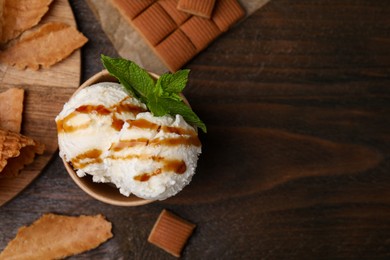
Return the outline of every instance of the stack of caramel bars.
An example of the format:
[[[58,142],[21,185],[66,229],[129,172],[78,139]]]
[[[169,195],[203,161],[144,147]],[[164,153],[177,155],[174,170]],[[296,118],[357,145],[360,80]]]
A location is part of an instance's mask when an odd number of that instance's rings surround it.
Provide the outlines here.
[[[155,52],[173,73],[179,69],[197,54],[204,49],[215,39],[243,17],[246,13],[237,0],[147,0],[141,1],[119,0],[111,0],[115,6],[131,25],[140,33]]]

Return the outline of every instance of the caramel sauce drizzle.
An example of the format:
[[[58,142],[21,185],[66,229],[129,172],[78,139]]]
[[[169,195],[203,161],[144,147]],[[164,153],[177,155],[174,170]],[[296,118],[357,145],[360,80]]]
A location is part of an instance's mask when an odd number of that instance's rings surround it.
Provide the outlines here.
[[[107,157],[114,160],[129,160],[133,159],[146,160],[151,160],[162,163],[162,168],[158,168],[154,171],[151,173],[145,173],[135,176],[134,175],[134,180],[140,181],[143,182],[148,181],[151,177],[156,176],[162,173],[163,171],[168,172],[173,172],[177,174],[184,174],[187,169],[186,163],[182,160],[172,159],[167,159],[163,157],[159,156],[154,156],[130,154],[129,155],[121,156],[116,156],[112,155]]]
[[[182,174],[186,171],[187,167],[184,161],[182,160],[171,160],[165,159],[164,161],[163,159],[163,164],[162,168],[158,168],[154,171],[151,173],[145,173],[135,176],[134,175],[134,180],[140,181],[143,182],[148,181],[151,177],[156,176],[160,174],[165,171],[166,172],[173,172],[177,174]]]
[[[113,114],[116,112],[119,113],[130,112],[136,115],[142,112],[146,112],[147,110],[139,106],[124,103],[125,100],[130,97],[127,97],[121,101],[117,104],[108,108],[102,105],[85,105],[78,107],[75,111],[71,113],[63,119],[57,122],[57,132],[73,132],[78,130],[87,128],[89,125],[88,123],[76,126],[72,126],[68,125],[68,121],[77,115],[81,113],[95,113],[99,115],[106,115]],[[114,115],[112,117],[112,126],[115,130],[120,131],[124,123],[124,121],[115,117]]]
[[[99,163],[103,162],[102,161],[102,159],[100,157],[102,153],[102,151],[97,149],[92,149],[87,151],[84,153],[80,154],[74,158],[71,159],[71,162],[74,167],[78,169],[80,169],[84,168],[90,164]],[[86,162],[81,162],[84,161]]]

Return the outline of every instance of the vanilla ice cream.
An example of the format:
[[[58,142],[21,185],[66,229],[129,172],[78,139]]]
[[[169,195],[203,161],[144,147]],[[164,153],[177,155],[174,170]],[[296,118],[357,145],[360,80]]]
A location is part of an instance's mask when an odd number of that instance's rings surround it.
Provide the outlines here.
[[[92,175],[95,182],[109,182],[115,184],[122,194],[128,196],[132,194],[145,199],[157,199],[162,200],[174,195],[190,182],[196,168],[198,156],[201,151],[201,144],[194,128],[187,123],[180,115],[156,117],[147,111],[146,106],[135,98],[130,97],[120,84],[114,83],[99,83],[83,89],[76,93],[64,107],[56,119],[60,152],[60,156],[72,165],[78,176],[82,178],[86,174]]]

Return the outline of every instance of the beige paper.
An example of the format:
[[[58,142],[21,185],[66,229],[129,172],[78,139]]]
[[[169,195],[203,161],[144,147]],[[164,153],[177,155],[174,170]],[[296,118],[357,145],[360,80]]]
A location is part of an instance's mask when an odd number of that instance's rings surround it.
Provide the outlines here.
[[[129,59],[137,63],[141,66],[150,71],[160,74],[168,71],[168,69],[147,44],[139,34],[120,14],[112,5],[110,0],[87,0],[88,3],[95,15],[100,22],[103,30],[109,38],[120,56],[124,58]],[[246,17],[250,16],[250,15],[270,1],[271,0],[241,0],[240,2],[246,11]]]

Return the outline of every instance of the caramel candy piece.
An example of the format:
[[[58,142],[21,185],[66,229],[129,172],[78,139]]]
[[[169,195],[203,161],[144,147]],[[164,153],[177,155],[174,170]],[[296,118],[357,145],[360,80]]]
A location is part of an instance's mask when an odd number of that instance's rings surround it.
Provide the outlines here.
[[[191,15],[188,13],[180,11],[177,8],[178,0],[161,0],[157,2],[164,8],[164,9],[175,22],[178,26],[179,26],[185,22]]]
[[[179,10],[190,13],[191,14],[205,18],[210,19],[215,4],[215,0],[179,0],[177,7]]]
[[[212,19],[221,31],[223,32],[227,31],[230,27],[241,19],[245,15],[245,11],[244,10],[238,2],[237,0],[218,0],[216,3],[215,9],[213,14]]]
[[[201,18],[196,16],[192,16],[189,20],[184,23],[180,28],[187,36],[195,46],[198,52],[200,51],[207,47],[207,46],[221,34],[221,32],[214,22],[207,19]],[[201,31],[203,33],[198,33]]]
[[[6,91],[1,93],[0,94],[0,128],[4,130],[9,130],[14,132],[19,133],[21,129],[22,115],[23,107],[24,93],[24,89],[15,88],[11,88]]]
[[[130,21],[133,19],[148,7],[156,1],[154,0],[135,0],[137,1],[131,0],[111,0],[113,4],[119,11],[122,15]]]
[[[158,45],[155,48],[156,53],[159,55],[168,68],[172,71],[176,71],[182,67],[186,63],[195,55],[197,54],[196,48],[187,36],[179,29],[178,29]]]
[[[176,24],[166,12],[161,5],[155,3],[143,12],[133,20],[133,24],[149,43],[153,46],[157,45],[160,42],[168,35],[172,32],[177,28]]]
[[[0,260],[7,259],[59,259],[74,255],[97,247],[102,243],[112,237],[111,229],[112,225],[102,215],[90,216],[81,216],[75,217],[52,214],[45,214],[31,225],[27,227],[21,227],[18,232],[15,238],[11,241],[0,255]]]
[[[0,53],[0,62],[4,62],[11,66],[14,66],[20,69],[30,68],[37,71],[41,66],[47,68],[62,60],[70,55],[74,51],[82,46],[87,42],[87,38],[74,27],[63,23],[50,22],[43,25],[36,30],[20,38],[18,42]]]
[[[171,254],[177,257],[180,257],[182,249],[194,230],[196,225],[183,219],[172,213],[164,209],[158,218],[149,236],[148,241],[153,244],[161,248]]]

